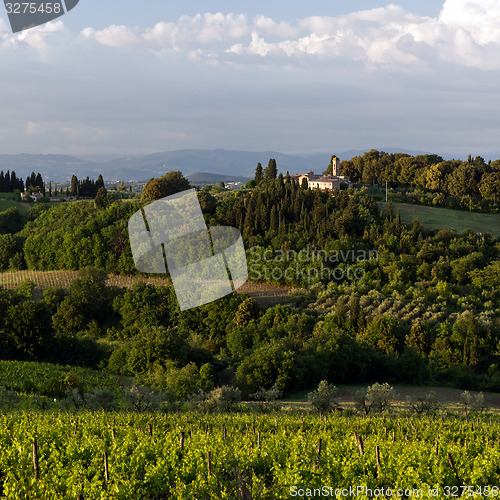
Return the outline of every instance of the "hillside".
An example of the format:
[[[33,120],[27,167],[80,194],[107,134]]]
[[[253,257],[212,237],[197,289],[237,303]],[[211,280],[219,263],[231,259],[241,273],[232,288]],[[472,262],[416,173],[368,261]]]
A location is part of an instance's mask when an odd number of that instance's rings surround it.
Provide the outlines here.
[[[219,184],[221,181],[225,183],[232,182],[240,182],[244,184],[251,178],[249,177],[242,177],[229,175],[217,174],[206,172],[198,172],[193,174],[188,175],[187,178],[193,185],[198,186],[203,186],[209,184]]]
[[[256,152],[218,149],[210,150],[185,149],[160,152],[148,155],[139,155],[123,157],[110,157],[95,155],[74,156],[53,154],[32,154],[0,155],[0,170],[13,170],[20,176],[25,177],[33,171],[42,173],[44,179],[62,182],[70,179],[72,174],[76,174],[79,178],[88,176],[95,179],[101,172],[106,181],[143,181],[161,175],[170,170],[181,170],[185,176],[207,171],[224,181],[233,177],[253,178],[258,161],[265,167],[271,157],[277,160],[278,169],[285,174],[287,170],[291,173],[302,172],[312,169],[319,171],[325,170],[333,153],[345,160],[362,153],[362,150],[353,150],[342,152],[335,151],[315,154],[289,154],[273,151],[264,151]],[[406,152],[410,154],[421,154],[421,152],[403,149],[385,148],[387,152]]]
[[[405,224],[412,224],[415,218],[426,228],[434,230],[450,230],[460,234],[467,229],[473,230],[474,232],[483,233],[489,232],[493,235],[500,238],[500,214],[493,214],[471,213],[466,211],[402,203],[393,202],[393,207],[395,211],[400,210],[401,221]],[[381,209],[385,211],[387,203],[383,202],[377,202]]]

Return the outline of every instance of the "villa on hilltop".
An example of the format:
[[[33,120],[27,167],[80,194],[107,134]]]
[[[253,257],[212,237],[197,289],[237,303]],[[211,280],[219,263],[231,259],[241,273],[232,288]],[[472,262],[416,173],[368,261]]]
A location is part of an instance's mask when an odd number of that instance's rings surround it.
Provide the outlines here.
[[[23,191],[20,195],[22,200],[27,200],[29,201],[30,199],[35,202],[37,202],[42,198],[45,196],[39,191],[30,193],[26,191]]]
[[[340,175],[340,160],[335,155],[332,159],[332,175],[314,174],[314,170],[309,171],[307,174],[295,174],[295,178],[301,186],[303,181],[306,178],[309,189],[319,188],[321,190],[326,190],[333,191],[336,189],[340,189],[341,184],[347,184],[349,187],[351,184],[348,178]]]

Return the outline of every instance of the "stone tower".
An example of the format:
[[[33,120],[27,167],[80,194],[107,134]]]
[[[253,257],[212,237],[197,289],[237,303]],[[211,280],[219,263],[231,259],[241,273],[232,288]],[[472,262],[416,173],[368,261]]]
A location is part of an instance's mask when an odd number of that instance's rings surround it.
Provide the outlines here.
[[[334,155],[331,160],[332,166],[332,175],[335,176],[340,176],[340,159]]]

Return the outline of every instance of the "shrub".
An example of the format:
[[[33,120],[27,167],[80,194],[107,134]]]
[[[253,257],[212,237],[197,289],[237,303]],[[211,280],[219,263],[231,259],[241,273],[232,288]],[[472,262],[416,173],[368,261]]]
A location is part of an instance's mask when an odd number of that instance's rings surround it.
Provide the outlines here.
[[[317,390],[312,392],[308,394],[308,400],[316,410],[323,414],[330,411],[338,405],[337,391],[336,387],[330,384],[325,380],[324,380],[319,383]]]
[[[275,385],[268,389],[262,388],[255,393],[249,396],[256,401],[260,412],[264,412],[276,409],[278,407],[275,403],[282,395],[282,391]]]
[[[487,405],[485,404],[483,391],[475,395],[472,394],[468,391],[464,391],[461,395],[460,402],[464,408],[466,415],[470,413],[480,413],[487,409]]]
[[[15,391],[7,389],[7,388],[2,386],[0,389],[0,407],[5,410],[13,409],[19,402],[22,398]]]
[[[70,390],[66,390],[66,398],[62,399],[60,403],[62,408],[66,410],[67,409],[75,408],[77,409],[85,407],[85,401],[82,394],[77,388]]]
[[[389,408],[395,396],[393,387],[386,383],[382,384],[376,383],[367,388],[356,392],[355,397],[355,406],[357,410],[369,414],[372,410],[375,412],[382,412]]]
[[[127,407],[135,412],[153,411],[158,409],[162,403],[163,393],[159,392],[154,392],[143,386],[139,386],[133,385],[125,394],[125,400]]]
[[[241,400],[241,391],[235,387],[229,386],[221,386],[207,393],[201,392],[194,396],[191,401],[201,410],[207,413],[213,412],[215,411],[228,412],[232,411]]]
[[[408,396],[407,401],[417,414],[435,415],[440,408],[440,404],[437,398],[435,391],[431,391],[423,397],[418,398],[415,400],[413,400]]]
[[[108,389],[96,389],[84,394],[84,399],[86,404],[90,409],[95,410],[99,410],[110,411],[116,409],[117,405],[117,399],[114,393]]]

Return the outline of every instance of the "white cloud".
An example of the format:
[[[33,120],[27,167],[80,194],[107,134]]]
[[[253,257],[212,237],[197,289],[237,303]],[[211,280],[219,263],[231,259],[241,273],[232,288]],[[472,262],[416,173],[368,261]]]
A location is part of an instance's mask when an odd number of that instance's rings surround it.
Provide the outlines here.
[[[485,45],[489,43],[500,43],[500,3],[496,0],[447,0],[444,5],[439,17],[440,21],[453,28],[466,30],[477,43],[481,45]]]
[[[7,50],[14,48],[18,50],[28,49],[33,51],[44,60],[48,60],[51,52],[61,38],[69,35],[62,21],[58,21],[45,24],[13,35],[3,20],[0,20],[0,47]]]
[[[273,57],[273,65],[280,54],[289,65],[290,59],[319,56],[323,59],[344,58],[362,62],[371,68],[379,66],[400,68],[431,64],[438,61],[484,69],[500,69],[500,59],[494,55],[500,44],[500,4],[495,0],[446,0],[438,18],[421,17],[394,4],[383,7],[356,12],[339,17],[315,16],[299,20],[294,25],[277,21],[262,15],[251,19],[244,15],[236,14],[211,13],[183,16],[175,23],[160,22],[151,28],[141,32],[122,26],[112,26],[102,31],[86,30],[81,33],[99,44],[121,47],[134,45],[163,55],[166,50],[185,51],[190,60],[207,60],[202,54],[211,53],[210,62],[216,59],[234,62],[234,57],[244,63],[245,56]]]
[[[69,31],[60,20],[14,36],[0,19],[0,59],[3,63],[2,94],[6,96],[0,127],[3,148],[20,151],[64,152],[154,150],[158,151],[186,147],[317,150],[328,149],[333,141],[343,149],[402,145],[415,149],[467,147],[474,142],[481,145],[496,143],[497,129],[495,118],[500,112],[498,73],[489,70],[500,70],[500,8],[487,0],[446,0],[439,17],[422,17],[395,5],[335,17],[315,16],[284,23],[274,17],[213,13],[184,16],[173,22],[159,22],[145,30],[131,25],[112,25],[100,30],[90,27],[76,34]]]
[[[271,58],[272,65],[278,63],[281,56],[283,65],[303,64],[307,59],[318,57],[324,60],[340,58],[360,62],[372,69],[376,67],[418,69],[431,65],[437,68],[444,62],[456,65],[491,70],[500,69],[500,58],[496,55],[500,49],[500,3],[496,0],[446,0],[438,18],[422,17],[393,4],[384,7],[355,12],[340,17],[314,16],[302,19],[292,24],[278,21],[262,15],[251,18],[243,14],[225,13],[207,13],[180,17],[177,22],[160,22],[147,29],[113,25],[101,30],[87,28],[80,32],[80,41],[109,47],[147,51],[162,57],[171,53],[184,53],[187,59],[193,61],[238,63],[245,64],[247,57]],[[9,34],[3,21],[0,25],[0,46],[29,47],[46,57],[56,44],[54,36],[66,31],[61,20],[15,35]]]
[[[262,15],[254,17],[253,24],[254,28],[259,30],[264,33],[277,36],[286,37],[293,37],[298,35],[299,29],[292,27],[289,23],[281,22],[277,23],[271,18]]]
[[[27,134],[36,134],[41,131],[41,130],[43,126],[41,123],[36,122],[28,121],[27,126],[26,124],[25,130]]]
[[[93,36],[98,43],[104,45],[114,47],[120,47],[128,45],[132,45],[138,42],[138,40],[132,29],[122,25],[119,26],[113,25],[103,30],[86,32],[86,36]]]

